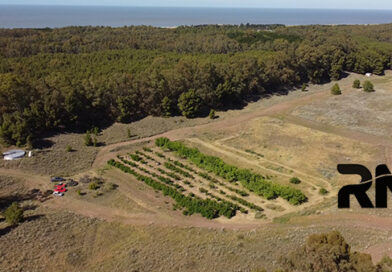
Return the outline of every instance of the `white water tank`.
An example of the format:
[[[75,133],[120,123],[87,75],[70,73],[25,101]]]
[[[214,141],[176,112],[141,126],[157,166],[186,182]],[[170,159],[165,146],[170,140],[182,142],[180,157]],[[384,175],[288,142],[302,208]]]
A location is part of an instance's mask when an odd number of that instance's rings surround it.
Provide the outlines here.
[[[26,152],[22,150],[10,150],[8,151],[3,153],[4,159],[5,160],[15,160],[21,158],[25,156]]]

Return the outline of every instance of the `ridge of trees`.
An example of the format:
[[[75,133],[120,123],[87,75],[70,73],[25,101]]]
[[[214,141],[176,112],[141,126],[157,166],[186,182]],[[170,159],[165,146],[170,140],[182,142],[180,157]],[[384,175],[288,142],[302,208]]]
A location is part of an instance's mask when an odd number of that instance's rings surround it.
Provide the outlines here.
[[[347,71],[363,74],[369,72],[379,75],[391,67],[392,43],[392,24],[369,26],[306,26],[286,27],[281,25],[199,26],[170,29],[141,26],[117,28],[103,27],[71,27],[55,29],[0,29],[0,137],[5,144],[18,145],[30,144],[46,131],[76,130],[85,131],[96,126],[102,127],[115,122],[131,122],[149,115],[164,116],[183,115],[189,117],[207,116],[211,109],[218,110],[241,107],[249,101],[270,92],[285,90],[310,82],[319,83],[343,77]]]

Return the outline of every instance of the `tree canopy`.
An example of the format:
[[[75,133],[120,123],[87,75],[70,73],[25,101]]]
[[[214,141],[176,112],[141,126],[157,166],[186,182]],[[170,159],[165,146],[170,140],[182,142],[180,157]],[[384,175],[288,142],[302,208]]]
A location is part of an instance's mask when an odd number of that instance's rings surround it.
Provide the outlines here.
[[[266,91],[271,92],[300,86],[306,82],[321,83],[341,78],[346,72],[383,74],[384,69],[391,68],[392,44],[392,24],[364,26],[303,26],[287,27],[280,25],[257,25],[223,26],[213,25],[182,27],[173,29],[139,26],[117,28],[105,27],[70,27],[55,29],[0,29],[0,137],[4,143],[21,145],[32,142],[44,132],[58,130],[86,130],[92,127],[115,122],[131,122],[149,115],[160,116],[171,116],[181,114],[190,117],[205,115],[212,109],[216,110],[239,107]]]

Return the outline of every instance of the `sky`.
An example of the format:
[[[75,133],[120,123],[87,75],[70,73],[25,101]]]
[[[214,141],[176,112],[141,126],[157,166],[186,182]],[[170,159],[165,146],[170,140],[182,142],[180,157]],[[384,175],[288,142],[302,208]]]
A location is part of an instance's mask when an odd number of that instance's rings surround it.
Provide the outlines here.
[[[392,9],[392,0],[310,0],[181,0],[145,0],[141,1],[133,0],[0,0],[0,4],[18,4],[41,5],[87,5],[124,6],[149,6],[188,7],[239,7],[250,8],[254,7],[267,8],[312,8],[345,9]]]

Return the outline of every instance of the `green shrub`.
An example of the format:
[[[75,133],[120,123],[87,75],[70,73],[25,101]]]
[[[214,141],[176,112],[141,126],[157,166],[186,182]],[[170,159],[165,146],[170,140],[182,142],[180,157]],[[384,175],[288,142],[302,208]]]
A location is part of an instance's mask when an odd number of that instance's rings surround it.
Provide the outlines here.
[[[100,132],[100,129],[98,127],[94,127],[91,129],[91,133],[96,136],[98,136]]]
[[[361,84],[359,79],[355,79],[357,80],[354,80],[352,87],[356,89],[360,89],[361,88]]]
[[[341,94],[341,90],[338,84],[337,83],[333,85],[331,89],[331,94],[334,95],[339,95]]]
[[[214,183],[210,182],[209,185],[210,188],[212,189],[216,189],[217,188]]]
[[[301,180],[300,179],[296,177],[292,177],[290,180],[290,183],[295,184],[300,184],[301,182]]]
[[[136,154],[129,154],[132,160],[139,162],[143,160],[141,157]]]
[[[324,188],[320,188],[319,193],[322,195],[327,195],[329,192]]]
[[[209,114],[209,118],[211,119],[215,119],[216,117],[216,113],[214,109],[211,109]]]
[[[96,147],[98,146],[98,142],[96,137],[94,137],[93,140],[93,146]]]
[[[164,165],[167,169],[171,170],[178,173],[187,178],[191,178],[193,179],[194,177],[192,175],[185,171],[168,162],[165,162]]]
[[[143,147],[143,149],[144,151],[152,153],[153,151],[149,148],[147,147]]]
[[[307,85],[304,83],[303,82],[301,89],[302,92],[306,92],[307,90]]]
[[[19,207],[18,203],[14,202],[5,210],[4,215],[6,222],[12,225],[15,225],[19,223],[23,220],[23,209]]]
[[[372,92],[376,91],[374,89],[374,85],[371,83],[373,82],[371,82],[367,80],[367,82],[366,80],[363,84],[363,90],[366,92]]]
[[[72,152],[73,150],[71,146],[69,145],[67,145],[66,148],[66,152]]]
[[[97,183],[93,182],[90,182],[92,183],[89,183],[89,189],[92,190],[96,190],[100,187],[99,186]]]
[[[159,139],[158,137],[155,141],[156,146],[160,147],[164,147],[169,141],[169,139],[168,138],[160,137]]]
[[[161,154],[163,153],[155,152],[156,155],[161,158],[165,158],[165,155]]]
[[[84,144],[87,146],[92,146],[93,144],[93,140],[89,132],[87,132],[84,137]]]
[[[106,183],[105,186],[104,185],[106,191],[112,191],[116,189],[116,184],[109,182],[110,183]]]

